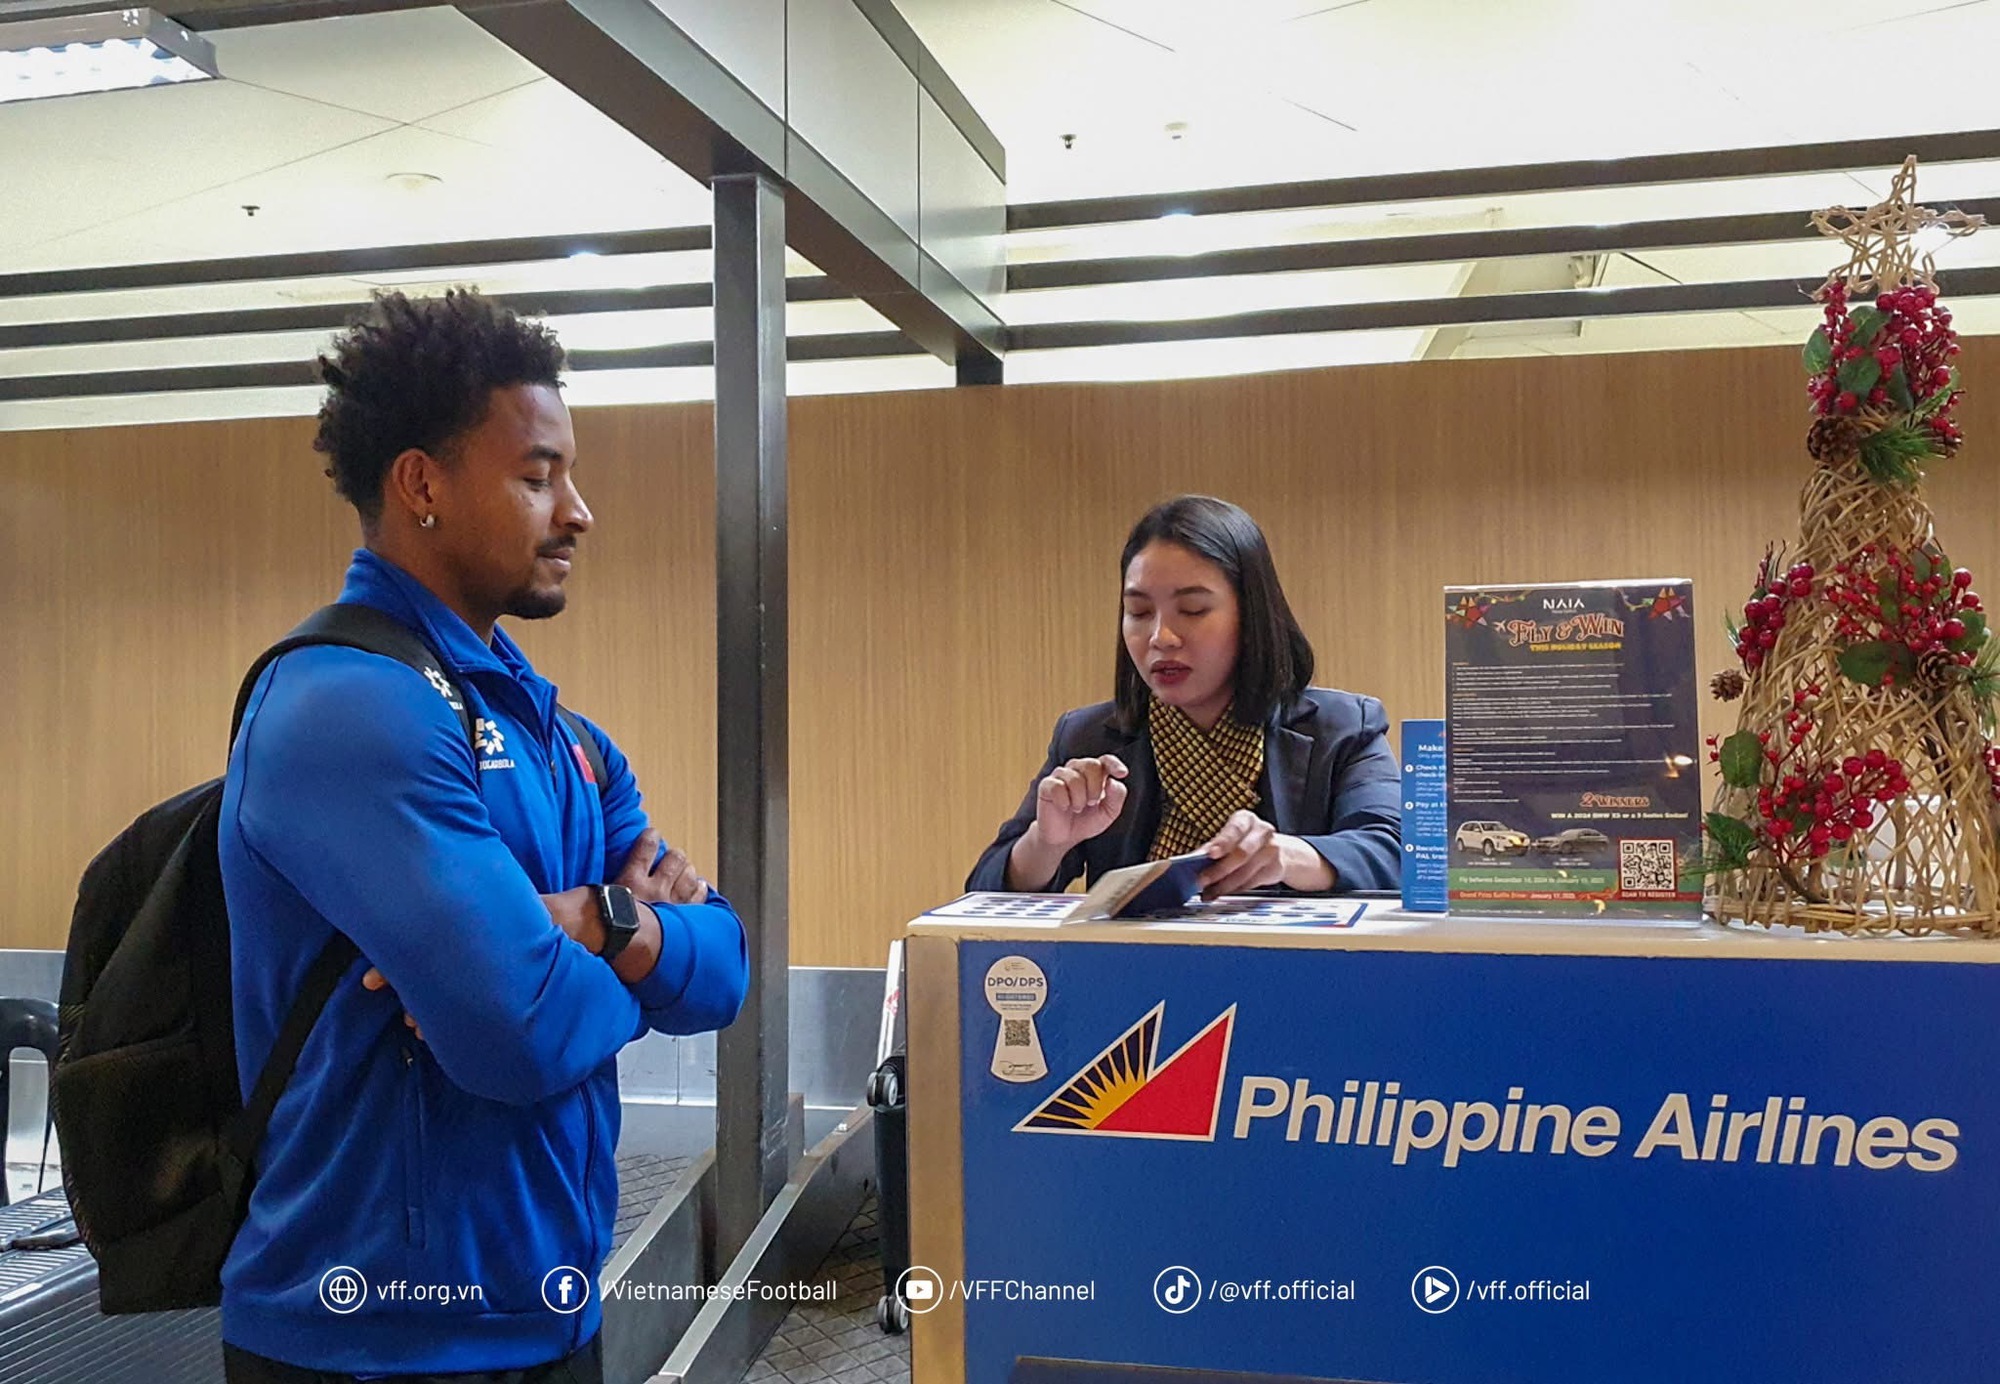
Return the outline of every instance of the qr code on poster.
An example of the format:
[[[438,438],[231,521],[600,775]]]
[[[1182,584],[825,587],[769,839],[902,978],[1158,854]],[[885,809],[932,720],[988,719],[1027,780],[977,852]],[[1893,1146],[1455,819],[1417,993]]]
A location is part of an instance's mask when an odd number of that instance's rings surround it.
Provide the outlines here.
[[[1671,839],[1621,839],[1619,843],[1618,887],[1621,894],[1656,895],[1673,896],[1678,888],[1676,842]]]
[[[1031,1020],[1019,1018],[1003,1018],[1002,1023],[1003,1030],[1002,1041],[1003,1046],[1012,1047],[1025,1047],[1030,1046]]]

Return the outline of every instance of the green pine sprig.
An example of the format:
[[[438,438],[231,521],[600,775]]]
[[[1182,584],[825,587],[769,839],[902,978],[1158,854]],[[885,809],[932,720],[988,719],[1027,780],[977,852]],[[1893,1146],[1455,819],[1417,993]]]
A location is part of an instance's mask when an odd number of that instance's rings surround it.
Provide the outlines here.
[[[2000,729],[2000,638],[1989,638],[1981,645],[1973,663],[1967,671],[1967,683],[1979,707],[1983,733],[1991,740]]]
[[[1922,479],[1922,465],[1937,458],[1935,441],[1928,429],[1901,422],[1876,430],[1863,439],[1859,448],[1860,461],[1872,478],[1881,484],[1911,484]]]

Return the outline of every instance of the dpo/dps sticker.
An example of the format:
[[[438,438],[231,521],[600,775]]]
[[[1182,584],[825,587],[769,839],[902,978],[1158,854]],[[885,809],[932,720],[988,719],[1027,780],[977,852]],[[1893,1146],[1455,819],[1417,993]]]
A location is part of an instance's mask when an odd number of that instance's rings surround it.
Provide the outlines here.
[[[999,1031],[991,1067],[992,1074],[1005,1081],[1020,1083],[1035,1082],[1047,1075],[1048,1070],[1033,1018],[1047,998],[1047,979],[1037,964],[1023,956],[1007,956],[993,963],[985,977],[986,1002],[1000,1015]]]

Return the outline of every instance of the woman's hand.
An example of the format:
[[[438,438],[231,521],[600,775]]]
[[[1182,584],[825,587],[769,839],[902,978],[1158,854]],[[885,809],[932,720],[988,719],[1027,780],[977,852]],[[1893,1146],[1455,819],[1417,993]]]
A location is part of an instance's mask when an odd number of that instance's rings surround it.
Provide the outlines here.
[[[1044,847],[1061,853],[1104,832],[1115,822],[1127,798],[1127,766],[1114,755],[1072,759],[1041,780],[1037,787],[1035,831]]]
[[[1305,892],[1320,892],[1334,887],[1335,873],[1320,854],[1299,837],[1278,833],[1273,825],[1249,810],[1236,811],[1203,850],[1214,860],[1198,877],[1204,899],[1211,900],[1229,894],[1237,894],[1272,885],[1281,885]]]
[[[1008,857],[1007,888],[1017,890],[1039,890],[1049,886],[1067,852],[1075,845],[1104,833],[1117,818],[1127,798],[1127,766],[1114,755],[1072,759],[1041,779],[1036,787],[1035,820],[1015,842]]]

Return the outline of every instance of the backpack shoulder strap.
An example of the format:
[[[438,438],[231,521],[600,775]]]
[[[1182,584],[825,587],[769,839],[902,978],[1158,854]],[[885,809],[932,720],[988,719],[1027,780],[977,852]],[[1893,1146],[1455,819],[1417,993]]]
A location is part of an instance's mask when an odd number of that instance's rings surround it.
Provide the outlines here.
[[[446,672],[440,658],[416,632],[390,614],[361,604],[335,603],[315,612],[257,658],[242,682],[232,715],[231,740],[233,744],[255,686],[267,667],[279,657],[298,648],[325,645],[352,647],[395,659],[420,672],[439,687],[459,719],[469,742],[475,739],[474,720],[459,689]],[[230,1131],[228,1149],[237,1186],[227,1189],[233,1202],[247,1188],[252,1161],[277,1103],[294,1071],[308,1037],[346,970],[361,953],[350,938],[336,930],[313,962],[285,1018],[249,1098]]]
[[[556,708],[556,714],[575,739],[601,798],[608,792],[608,771],[600,748],[588,727],[576,713],[559,703]]]
[[[251,1094],[229,1134],[229,1149],[239,1175],[247,1185],[249,1169],[277,1104],[294,1071],[309,1035],[346,971],[360,953],[350,937],[336,930],[310,966],[299,993],[286,1015]],[[238,1189],[231,1188],[232,1201]]]
[[[475,739],[474,719],[461,693],[444,668],[441,660],[422,637],[396,617],[370,606],[353,603],[335,603],[312,613],[285,637],[265,651],[250,668],[240,688],[232,717],[231,734],[232,745],[255,687],[266,668],[278,658],[298,648],[322,645],[351,647],[393,658],[420,672],[447,693],[446,698],[459,719],[469,742]]]

